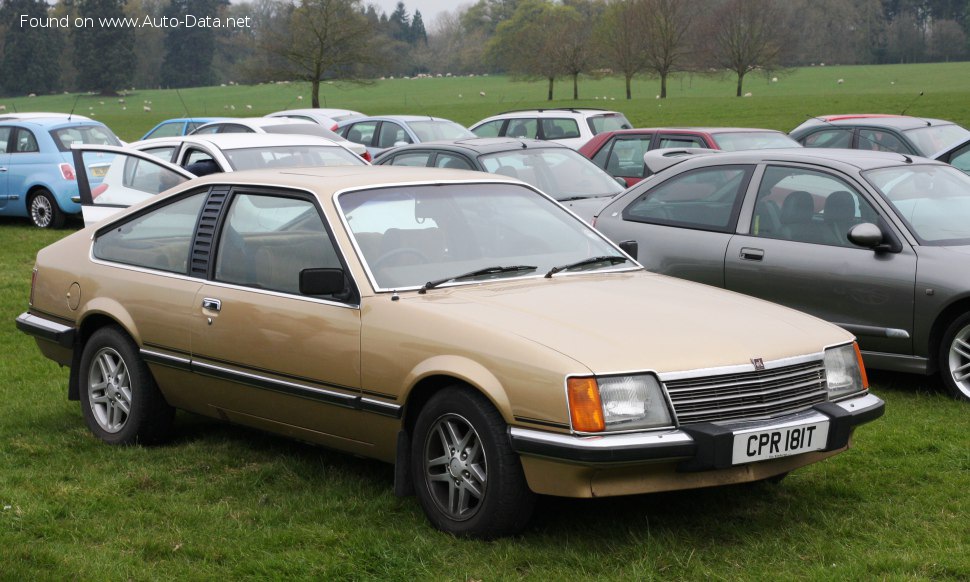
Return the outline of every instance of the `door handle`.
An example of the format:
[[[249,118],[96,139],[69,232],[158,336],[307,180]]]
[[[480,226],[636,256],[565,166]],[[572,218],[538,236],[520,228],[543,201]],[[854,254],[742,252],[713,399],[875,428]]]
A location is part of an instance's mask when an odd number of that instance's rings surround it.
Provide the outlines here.
[[[742,248],[740,251],[740,257],[742,260],[757,261],[762,261],[764,257],[764,250],[760,249],[750,248]]]
[[[215,311],[217,312],[221,310],[221,301],[217,299],[209,298],[203,298],[202,303],[202,308],[208,310]]]
[[[8,170],[8,168],[6,167],[0,167],[0,172],[7,172]]]

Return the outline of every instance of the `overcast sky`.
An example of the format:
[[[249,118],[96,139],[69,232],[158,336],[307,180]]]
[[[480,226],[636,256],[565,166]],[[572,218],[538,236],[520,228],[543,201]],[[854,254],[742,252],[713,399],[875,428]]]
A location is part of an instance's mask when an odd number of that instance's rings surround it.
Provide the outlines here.
[[[474,0],[403,0],[408,14],[413,17],[415,10],[420,11],[426,28],[430,30],[431,26],[438,15],[443,12],[448,11],[454,11],[457,7],[474,4]],[[374,4],[389,15],[395,10],[399,0],[364,0],[364,5]]]

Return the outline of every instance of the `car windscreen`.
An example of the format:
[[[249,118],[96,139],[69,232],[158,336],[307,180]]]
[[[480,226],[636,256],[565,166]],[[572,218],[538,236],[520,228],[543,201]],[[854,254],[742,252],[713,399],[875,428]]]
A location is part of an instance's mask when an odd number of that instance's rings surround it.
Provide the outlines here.
[[[417,136],[419,141],[448,140],[477,137],[466,128],[454,122],[443,120],[421,120],[408,122],[408,126]]]
[[[932,156],[947,147],[963,139],[970,137],[970,131],[956,124],[944,124],[917,128],[905,131],[905,135],[917,146],[920,155],[927,156]]]
[[[608,131],[613,131],[625,129],[632,129],[632,125],[623,114],[617,113],[591,116],[587,121],[590,128],[594,135]]]
[[[592,229],[551,200],[524,186],[498,183],[482,184],[461,183],[457,184],[401,186],[343,193],[338,197],[338,205],[364,264],[375,286],[381,290],[400,290],[418,288],[431,281],[456,277],[482,269],[500,267],[504,269],[461,279],[455,282],[480,282],[497,278],[540,277],[554,267],[571,264],[591,257],[620,256],[617,250]],[[630,268],[631,263],[606,261],[589,264],[583,269],[604,271]]]
[[[258,169],[277,168],[305,167],[344,166],[358,166],[366,164],[360,157],[341,147],[333,146],[311,145],[313,146],[281,146],[228,149],[223,151],[233,169],[237,171]]]
[[[569,148],[535,148],[508,151],[482,155],[479,160],[485,170],[491,173],[515,177],[532,185],[560,201],[614,195],[623,190],[622,186],[612,177],[579,153]]]
[[[905,221],[912,232],[922,244],[937,246],[960,245],[970,244],[970,192],[970,176],[950,166],[912,164],[871,170],[862,173],[865,177],[892,205],[901,219]]]
[[[728,151],[750,150],[757,149],[792,148],[803,147],[799,143],[783,133],[766,131],[764,132],[743,132],[717,133],[712,135],[715,142],[721,150]]]
[[[122,145],[120,141],[106,126],[100,125],[77,125],[50,130],[50,133],[59,151],[66,152],[71,150],[71,146],[75,144],[86,144],[120,146]]]

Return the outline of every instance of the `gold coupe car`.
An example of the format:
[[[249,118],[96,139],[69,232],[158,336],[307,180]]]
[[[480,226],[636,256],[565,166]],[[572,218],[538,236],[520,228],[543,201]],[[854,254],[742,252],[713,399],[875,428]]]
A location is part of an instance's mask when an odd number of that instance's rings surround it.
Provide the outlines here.
[[[156,443],[170,432],[175,408],[258,428],[395,464],[395,492],[415,493],[434,526],[457,535],[492,537],[519,531],[530,518],[536,494],[578,497],[625,495],[777,478],[846,449],[854,428],[883,414],[884,402],[871,393],[853,336],[833,325],[787,308],[706,286],[647,272],[629,255],[548,197],[518,180],[489,174],[423,168],[351,167],[231,173],[196,179],[49,246],[38,253],[28,311],[17,318],[18,328],[35,337],[42,354],[71,369],[68,397],[79,400],[86,423],[97,437],[110,444]]]

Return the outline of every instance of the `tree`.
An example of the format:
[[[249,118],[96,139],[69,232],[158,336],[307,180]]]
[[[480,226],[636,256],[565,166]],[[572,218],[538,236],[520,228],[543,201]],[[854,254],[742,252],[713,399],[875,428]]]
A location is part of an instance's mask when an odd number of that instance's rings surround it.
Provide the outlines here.
[[[133,49],[134,41],[133,29],[115,20],[113,25],[109,19],[124,19],[124,0],[75,0],[79,18],[92,18],[94,26],[74,27],[74,59],[77,70],[77,84],[79,89],[96,91],[103,95],[115,95],[118,89],[130,86],[136,63]]]
[[[214,84],[214,72],[212,66],[216,48],[217,30],[212,28],[179,26],[167,29],[164,42],[165,48],[165,56],[162,65],[162,83],[166,86],[175,88],[205,86]],[[228,0],[171,0],[163,15],[184,23],[186,14],[201,18],[217,18],[220,8],[228,6]]]
[[[327,80],[361,81],[366,67],[375,63],[376,53],[371,45],[374,34],[372,26],[361,9],[360,0],[301,0],[300,5],[289,14],[289,28],[270,34],[264,47],[282,57],[286,66],[285,74],[291,75],[311,83],[312,107],[320,107],[320,84]]]
[[[634,76],[642,72],[646,67],[646,42],[642,10],[643,2],[639,0],[621,0],[610,4],[594,30],[594,37],[601,61],[613,71],[622,74],[625,80],[626,98],[632,99],[631,83]]]
[[[47,4],[42,0],[7,0],[0,9],[0,22],[10,23],[2,42],[3,51],[0,63],[0,89],[5,93],[18,95],[48,93],[58,89],[60,78],[60,63],[59,58],[63,44],[62,30],[58,29],[23,26],[19,26],[21,16],[44,19],[48,17]]]
[[[781,0],[721,0],[710,12],[703,32],[699,35],[704,41],[702,46],[708,62],[737,74],[737,97],[743,96],[743,81],[746,74],[759,67],[775,67],[781,52],[786,26],[781,16]]]
[[[670,74],[683,66],[689,53],[689,33],[692,26],[694,5],[680,0],[640,0],[639,4],[641,13],[640,19],[646,22],[644,30],[646,69],[656,73],[661,82],[660,98],[667,98],[667,80]]]
[[[390,36],[396,40],[406,43],[410,41],[410,29],[411,25],[409,16],[404,3],[399,1],[394,12],[388,18],[388,24],[390,28]]]
[[[412,19],[410,28],[409,41],[411,45],[428,45],[428,40],[427,33],[423,22],[423,18],[420,11],[416,10]]]

